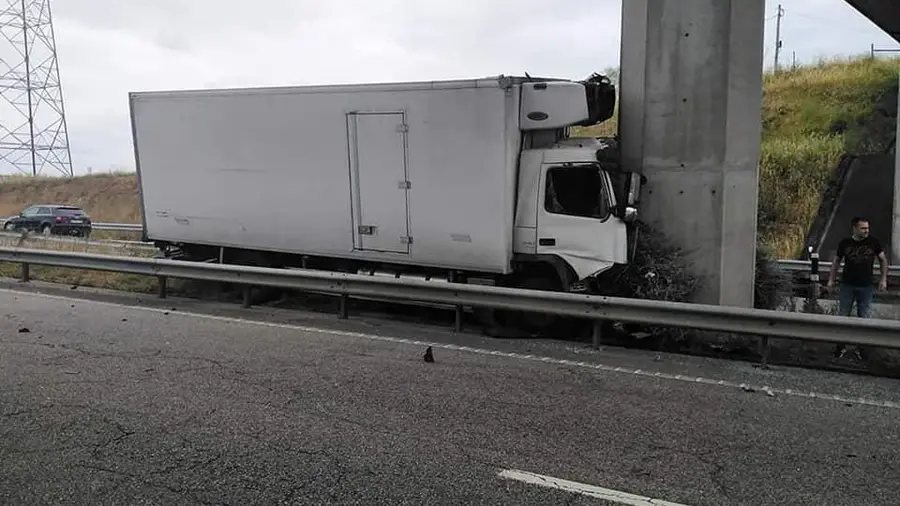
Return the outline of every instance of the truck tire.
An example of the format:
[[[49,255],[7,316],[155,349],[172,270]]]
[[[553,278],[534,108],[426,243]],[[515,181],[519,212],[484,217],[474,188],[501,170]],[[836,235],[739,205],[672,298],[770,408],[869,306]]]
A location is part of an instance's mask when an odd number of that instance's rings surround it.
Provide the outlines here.
[[[490,315],[491,319],[489,326],[494,327],[494,331],[505,335],[509,334],[535,336],[546,336],[565,329],[565,318],[556,315],[504,310],[492,310]],[[502,286],[513,288],[548,291],[561,291],[564,285],[556,270],[552,266],[544,264],[534,264],[506,279]]]

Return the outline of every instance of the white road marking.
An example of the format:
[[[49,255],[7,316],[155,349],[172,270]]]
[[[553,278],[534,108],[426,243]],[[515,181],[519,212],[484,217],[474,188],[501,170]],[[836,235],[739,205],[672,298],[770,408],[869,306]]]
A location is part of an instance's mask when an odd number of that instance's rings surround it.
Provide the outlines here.
[[[624,492],[537,474],[524,471],[512,470],[503,470],[498,474],[499,478],[514,480],[548,488],[552,488],[620,504],[631,506],[687,506],[685,505]]]
[[[154,313],[167,313],[171,316],[179,316],[216,321],[330,335],[421,346],[431,346],[436,349],[470,352],[474,354],[499,356],[529,361],[537,361],[552,364],[674,381],[705,384],[743,390],[752,390],[765,393],[771,396],[775,394],[812,399],[827,400],[841,403],[900,409],[900,402],[851,397],[814,392],[805,392],[792,389],[781,389],[763,385],[755,385],[724,380],[636,369],[541,356],[537,356],[435,342],[421,341],[410,339],[298,325],[286,324],[184,311],[172,311],[168,309],[91,300],[87,299],[32,292],[19,291],[11,289],[0,289],[0,293],[6,293],[18,296],[31,296],[39,298],[73,301]]]

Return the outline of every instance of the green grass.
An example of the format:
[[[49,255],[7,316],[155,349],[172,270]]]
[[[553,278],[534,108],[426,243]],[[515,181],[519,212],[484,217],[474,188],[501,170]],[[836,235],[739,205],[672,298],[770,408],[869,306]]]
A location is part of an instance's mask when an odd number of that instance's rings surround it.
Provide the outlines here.
[[[881,97],[887,93],[896,93],[900,61],[865,58],[826,61],[775,75],[771,73],[765,74],[762,117],[763,135],[761,150],[759,192],[759,241],[774,252],[778,258],[792,258],[800,253],[807,230],[818,211],[822,192],[843,153],[862,155],[882,151],[894,134],[894,123],[882,124],[871,119]]]

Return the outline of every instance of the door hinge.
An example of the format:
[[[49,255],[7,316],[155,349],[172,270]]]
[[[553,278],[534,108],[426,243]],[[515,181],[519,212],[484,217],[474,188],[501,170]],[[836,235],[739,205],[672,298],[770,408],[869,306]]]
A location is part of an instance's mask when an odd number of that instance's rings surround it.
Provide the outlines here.
[[[401,243],[407,245],[409,245],[413,243],[413,238],[410,236],[402,236],[401,239]]]
[[[410,189],[411,187],[411,182],[409,181],[402,181],[398,182],[398,188],[401,189]]]
[[[404,124],[401,124],[397,125],[396,130],[399,133],[408,133],[409,129],[408,125]]]
[[[363,225],[358,227],[358,233],[361,235],[374,235],[376,227],[374,226],[367,226]]]

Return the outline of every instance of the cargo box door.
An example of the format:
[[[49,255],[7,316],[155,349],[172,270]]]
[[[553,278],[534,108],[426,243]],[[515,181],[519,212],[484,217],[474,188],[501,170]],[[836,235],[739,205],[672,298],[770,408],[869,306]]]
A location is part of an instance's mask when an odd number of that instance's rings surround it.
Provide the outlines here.
[[[407,179],[406,152],[406,129],[404,113],[350,113],[348,117],[348,133],[350,153],[351,185],[355,249],[409,254],[411,239],[409,235],[407,195],[410,185]]]

